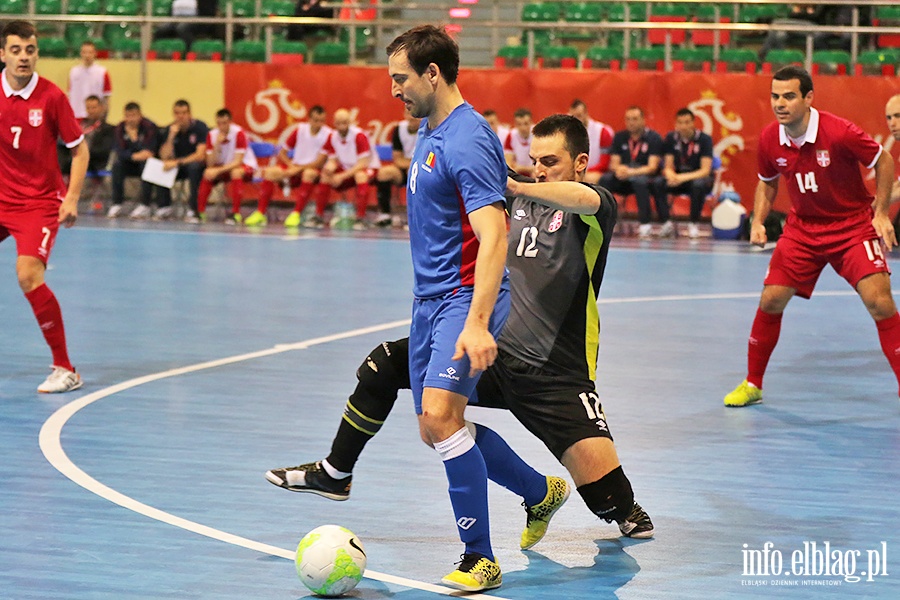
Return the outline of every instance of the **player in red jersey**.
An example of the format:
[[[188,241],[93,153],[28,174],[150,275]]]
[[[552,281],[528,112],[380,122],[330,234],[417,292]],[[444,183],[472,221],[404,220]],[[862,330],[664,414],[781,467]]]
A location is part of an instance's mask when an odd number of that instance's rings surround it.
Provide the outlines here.
[[[1,76],[3,92],[0,96],[0,241],[10,236],[15,239],[18,255],[16,267],[19,284],[30,304],[53,355],[52,373],[38,388],[39,392],[65,392],[81,387],[82,381],[69,360],[61,311],[55,296],[44,282],[45,269],[60,223],[70,228],[77,220],[77,205],[89,159],[89,152],[81,128],[64,93],[58,87],[35,72],[38,50],[35,26],[25,21],[9,21],[0,34],[0,58],[6,67]],[[58,166],[56,142],[59,137],[72,152],[72,162],[67,191]]]
[[[853,123],[829,113],[812,109],[813,85],[809,74],[800,67],[788,66],[774,74],[771,90],[771,103],[777,122],[769,125],[761,133],[758,151],[759,179],[755,200],[750,242],[763,247],[767,240],[764,223],[777,193],[780,176],[789,190],[791,208],[784,231],[773,254],[749,340],[747,379],[724,398],[725,406],[744,406],[762,401],[762,381],[766,366],[778,340],[783,311],[794,294],[809,299],[824,265],[829,264],[855,288],[876,324],[882,348],[900,383],[900,319],[891,292],[888,267],[884,250],[897,244],[896,235],[888,214],[889,199],[894,173],[893,161],[880,145]],[[859,168],[860,164],[875,170],[876,190],[874,197],[866,188]]]
[[[890,132],[895,141],[900,141],[900,94],[891,97],[886,104],[885,110],[887,122]],[[894,202],[900,201],[900,180],[894,179],[891,195],[891,201]],[[897,216],[894,221],[895,229],[899,220],[900,216]]]

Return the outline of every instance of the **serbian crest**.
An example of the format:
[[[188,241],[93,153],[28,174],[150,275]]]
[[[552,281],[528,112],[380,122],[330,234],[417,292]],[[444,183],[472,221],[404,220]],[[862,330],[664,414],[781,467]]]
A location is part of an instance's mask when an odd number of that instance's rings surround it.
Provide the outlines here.
[[[562,210],[557,210],[554,214],[548,226],[548,232],[552,233],[555,232],[561,228],[563,222],[563,218],[564,214]]]
[[[822,167],[826,167],[830,165],[830,158],[828,150],[816,150],[816,160],[818,165]]]
[[[42,109],[30,109],[28,115],[28,121],[31,126],[36,127],[40,126],[43,121],[43,113]]]

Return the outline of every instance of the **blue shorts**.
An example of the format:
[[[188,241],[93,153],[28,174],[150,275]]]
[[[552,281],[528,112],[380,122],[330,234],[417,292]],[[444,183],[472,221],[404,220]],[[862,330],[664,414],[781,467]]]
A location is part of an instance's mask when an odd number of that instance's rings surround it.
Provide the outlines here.
[[[481,374],[469,377],[470,363],[468,356],[456,361],[451,359],[455,352],[456,341],[464,326],[471,302],[473,289],[467,286],[445,296],[431,299],[415,299],[413,306],[409,346],[409,358],[410,380],[415,406],[416,414],[422,414],[422,394],[425,387],[444,389],[470,398]],[[489,323],[489,330],[496,341],[509,314],[510,296],[508,289],[501,289]]]

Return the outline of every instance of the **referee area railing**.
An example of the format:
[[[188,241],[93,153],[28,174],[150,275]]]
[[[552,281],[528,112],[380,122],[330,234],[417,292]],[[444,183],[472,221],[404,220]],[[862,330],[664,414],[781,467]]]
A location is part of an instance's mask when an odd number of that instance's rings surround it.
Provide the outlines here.
[[[359,64],[358,27],[370,29],[372,63],[384,64],[383,49],[396,34],[423,22],[433,22],[452,26],[466,52],[478,51],[485,61],[467,61],[467,66],[489,66],[504,44],[503,32],[523,32],[529,66],[533,67],[540,52],[536,38],[537,32],[596,34],[596,41],[609,32],[623,32],[622,54],[626,61],[635,48],[649,46],[646,41],[634,43],[629,32],[646,33],[664,31],[664,70],[672,71],[674,49],[684,45],[673,43],[673,33],[679,31],[710,31],[713,36],[713,61],[718,61],[722,48],[737,46],[733,40],[726,45],[720,43],[723,32],[766,34],[771,31],[788,32],[805,37],[805,67],[811,69],[815,34],[824,33],[850,35],[851,70],[855,65],[862,47],[860,36],[870,36],[867,46],[874,50],[875,36],[900,35],[900,26],[882,26],[860,25],[862,10],[896,6],[896,0],[828,1],[799,0],[790,4],[817,6],[844,6],[852,8],[852,24],[848,26],[811,24],[719,22],[721,18],[735,18],[740,5],[785,5],[774,0],[748,0],[733,4],[733,15],[716,4],[712,21],[628,21],[628,6],[646,5],[648,20],[654,13],[654,6],[685,4],[694,5],[701,4],[687,0],[670,0],[660,3],[643,0],[619,0],[626,8],[626,21],[574,22],[521,21],[523,2],[508,0],[487,0],[479,4],[459,4],[472,9],[472,18],[452,19],[447,12],[452,7],[446,4],[397,0],[390,2],[324,5],[336,9],[374,10],[375,18],[371,20],[277,16],[235,17],[231,0],[224,4],[224,17],[175,17],[153,16],[153,0],[146,0],[145,15],[133,16],[113,15],[35,14],[35,0],[28,0],[28,12],[24,14],[3,14],[0,19],[22,18],[38,23],[72,24],[132,24],[140,27],[140,54],[143,82],[146,76],[146,61],[152,44],[154,27],[184,23],[224,26],[225,57],[231,57],[235,27],[251,26],[252,36],[265,42],[265,60],[271,60],[275,30],[294,25],[346,28],[350,62]],[[439,9],[445,14],[443,19],[415,18],[415,14],[433,13]],[[519,17],[515,20],[502,19],[501,13],[513,9]],[[262,0],[256,0],[257,14],[261,12]],[[474,18],[489,11],[491,18]],[[69,5],[80,0],[65,0]]]

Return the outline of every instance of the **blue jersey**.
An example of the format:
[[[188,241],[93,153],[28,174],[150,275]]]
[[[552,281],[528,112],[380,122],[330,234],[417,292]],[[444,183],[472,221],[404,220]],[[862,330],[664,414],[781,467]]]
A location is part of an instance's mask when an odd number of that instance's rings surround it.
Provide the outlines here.
[[[414,295],[418,298],[432,298],[444,295],[461,287],[474,285],[475,261],[479,245],[468,219],[468,213],[497,202],[504,202],[507,172],[504,154],[499,140],[487,123],[467,102],[456,108],[437,128],[429,131],[426,118],[420,125],[409,171],[407,194],[411,251],[414,270]],[[505,273],[503,287],[507,287]]]

